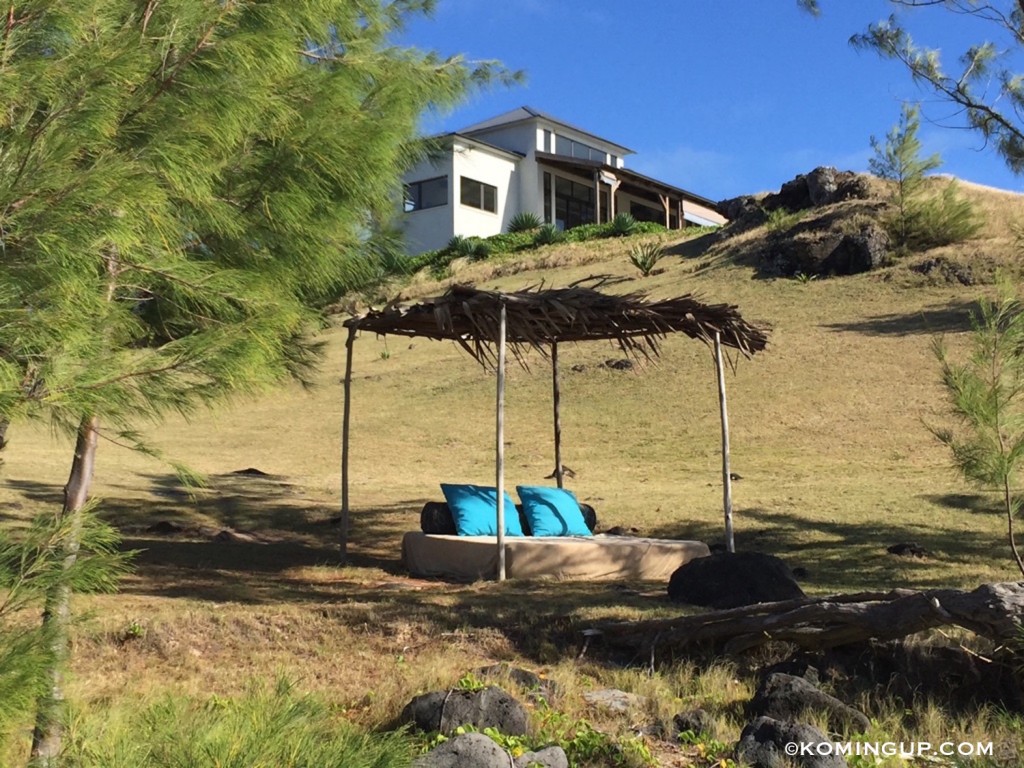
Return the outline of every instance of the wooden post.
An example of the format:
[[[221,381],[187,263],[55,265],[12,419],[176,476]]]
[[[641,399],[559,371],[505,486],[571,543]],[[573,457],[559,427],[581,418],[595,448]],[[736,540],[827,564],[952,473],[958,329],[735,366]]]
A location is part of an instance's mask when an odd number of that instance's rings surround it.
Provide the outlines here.
[[[350,520],[349,497],[349,445],[351,389],[353,348],[357,328],[353,326],[348,328],[348,335],[346,341],[346,363],[343,384],[344,395],[342,437],[341,482],[340,559],[343,565],[347,559],[348,536]]]
[[[600,171],[594,171],[595,191],[595,224],[601,224],[600,186]]]
[[[552,341],[552,359],[554,431],[555,476],[558,488],[563,488],[563,477],[561,445],[560,400],[559,372],[558,361],[558,341]]]
[[[496,493],[498,561],[497,580],[504,581],[506,577],[505,568],[505,550],[504,543],[505,521],[504,496],[504,407],[506,340],[507,333],[506,322],[506,308],[503,302],[500,311],[500,333],[498,353],[496,408]]]
[[[722,433],[722,454],[723,500],[727,552],[735,552],[734,536],[733,529],[730,457],[730,446],[725,382],[723,360],[720,333],[716,331],[714,342],[714,351],[717,375]]]

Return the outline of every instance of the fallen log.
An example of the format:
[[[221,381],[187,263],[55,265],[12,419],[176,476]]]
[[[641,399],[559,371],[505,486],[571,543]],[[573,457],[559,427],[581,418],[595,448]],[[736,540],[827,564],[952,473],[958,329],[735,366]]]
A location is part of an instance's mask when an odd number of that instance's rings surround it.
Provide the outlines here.
[[[984,584],[970,592],[952,589],[917,591],[898,589],[883,593],[870,592],[815,598],[803,598],[659,620],[645,620],[599,624],[583,633],[589,638],[600,637],[609,644],[634,648],[642,652],[704,644],[724,643],[725,652],[738,653],[772,641],[789,642],[809,650],[820,650],[871,639],[892,640],[937,627],[952,625],[963,627],[998,644],[1019,643],[1024,638],[1021,627],[1024,616],[1024,582]]]

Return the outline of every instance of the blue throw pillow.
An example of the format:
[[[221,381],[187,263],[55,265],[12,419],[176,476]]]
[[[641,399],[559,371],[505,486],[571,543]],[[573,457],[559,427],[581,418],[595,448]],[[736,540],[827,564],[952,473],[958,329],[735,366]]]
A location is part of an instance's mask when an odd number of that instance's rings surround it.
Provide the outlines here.
[[[534,536],[591,536],[592,534],[586,524],[577,499],[571,491],[554,487],[536,486],[517,486],[517,492],[523,504],[524,511]]]
[[[442,483],[441,488],[454,519],[457,533],[462,536],[497,536],[497,495],[496,488],[465,484],[459,485]],[[514,502],[507,492],[504,495],[504,510],[505,536],[524,536]]]

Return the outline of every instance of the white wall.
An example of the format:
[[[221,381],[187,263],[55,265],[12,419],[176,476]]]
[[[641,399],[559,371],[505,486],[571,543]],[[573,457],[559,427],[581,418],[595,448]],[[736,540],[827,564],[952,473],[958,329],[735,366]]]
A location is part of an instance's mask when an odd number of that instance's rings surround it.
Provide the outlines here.
[[[519,194],[518,161],[492,153],[468,143],[456,142],[454,146],[451,202],[453,206],[453,233],[458,235],[486,237],[506,231],[509,221],[519,210]],[[461,204],[460,178],[464,176],[497,188],[497,213]]]
[[[425,251],[443,248],[453,236],[453,200],[457,200],[457,194],[453,184],[452,159],[449,155],[437,162],[422,161],[403,176],[403,181],[407,183],[444,176],[448,177],[448,205],[440,206],[406,213],[399,209],[399,215],[406,241],[407,252],[414,255]]]

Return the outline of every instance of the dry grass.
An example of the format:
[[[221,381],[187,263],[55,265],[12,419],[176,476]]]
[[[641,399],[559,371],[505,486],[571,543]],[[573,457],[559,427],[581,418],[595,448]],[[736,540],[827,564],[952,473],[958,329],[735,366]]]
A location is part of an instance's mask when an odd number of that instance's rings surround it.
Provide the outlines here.
[[[598,619],[671,614],[662,586],[551,582],[457,585],[409,579],[398,564],[401,533],[417,527],[420,505],[439,496],[439,481],[493,482],[493,379],[451,344],[366,337],[356,343],[352,456],[353,558],[345,568],[334,563],[341,411],[342,331],[328,331],[329,350],[318,390],[291,389],[255,403],[242,403],[190,425],[177,420],[151,430],[153,442],[210,476],[210,488],[191,502],[160,464],[110,444],[101,445],[96,481],[106,514],[123,528],[127,545],[144,551],[120,595],[80,600],[97,615],[77,630],[72,696],[99,705],[162,689],[199,694],[239,692],[253,676],[289,675],[304,689],[328,692],[354,721],[372,727],[388,722],[415,692],[454,683],[467,669],[504,659],[546,671],[567,688],[566,709],[592,717],[571,693],[585,686],[619,685],[655,698],[650,716],[704,703],[716,716],[721,738],[735,738],[749,684],[719,665],[709,673],[679,665],[654,678],[575,661],[579,627]],[[925,425],[944,422],[945,410],[930,341],[942,333],[955,349],[963,342],[970,311],[987,286],[927,285],[877,274],[808,283],[757,280],[718,246],[708,252],[666,239],[676,256],[662,260],[663,273],[640,281],[626,258],[630,242],[554,246],[538,252],[540,270],[528,270],[526,260],[466,265],[456,277],[507,290],[541,282],[559,286],[597,272],[626,276],[622,290],[647,290],[657,299],[688,292],[738,305],[746,318],[775,327],[767,352],[739,365],[728,381],[731,415],[738,548],[772,552],[809,572],[803,586],[812,593],[885,587],[969,586],[1016,577],[1005,551],[1003,522],[992,500],[961,482]],[[645,535],[721,539],[719,431],[712,359],[704,345],[684,339],[669,339],[659,364],[638,372],[610,371],[602,362],[619,354],[602,343],[563,349],[563,460],[578,473],[569,486],[597,508],[602,526],[637,526]],[[4,462],[0,514],[6,522],[54,506],[67,471],[71,445],[40,428],[16,427]],[[538,482],[553,469],[548,365],[538,357],[532,373],[511,369],[506,416],[508,483]],[[974,190],[994,223],[960,252],[1016,265],[1010,228],[1021,198]],[[951,723],[923,708],[922,725],[908,726],[901,712],[885,714],[879,727],[890,734],[926,737]],[[1018,721],[956,724],[959,733],[1020,734]],[[888,556],[887,545],[914,540],[930,552],[922,559]],[[169,537],[145,531],[156,520],[174,521],[189,530]],[[217,542],[211,535],[224,528],[252,533],[251,541]],[[438,284],[418,284],[405,295],[438,293]],[[126,640],[125,630],[135,620],[145,636]],[[232,475],[253,466],[272,477]]]

